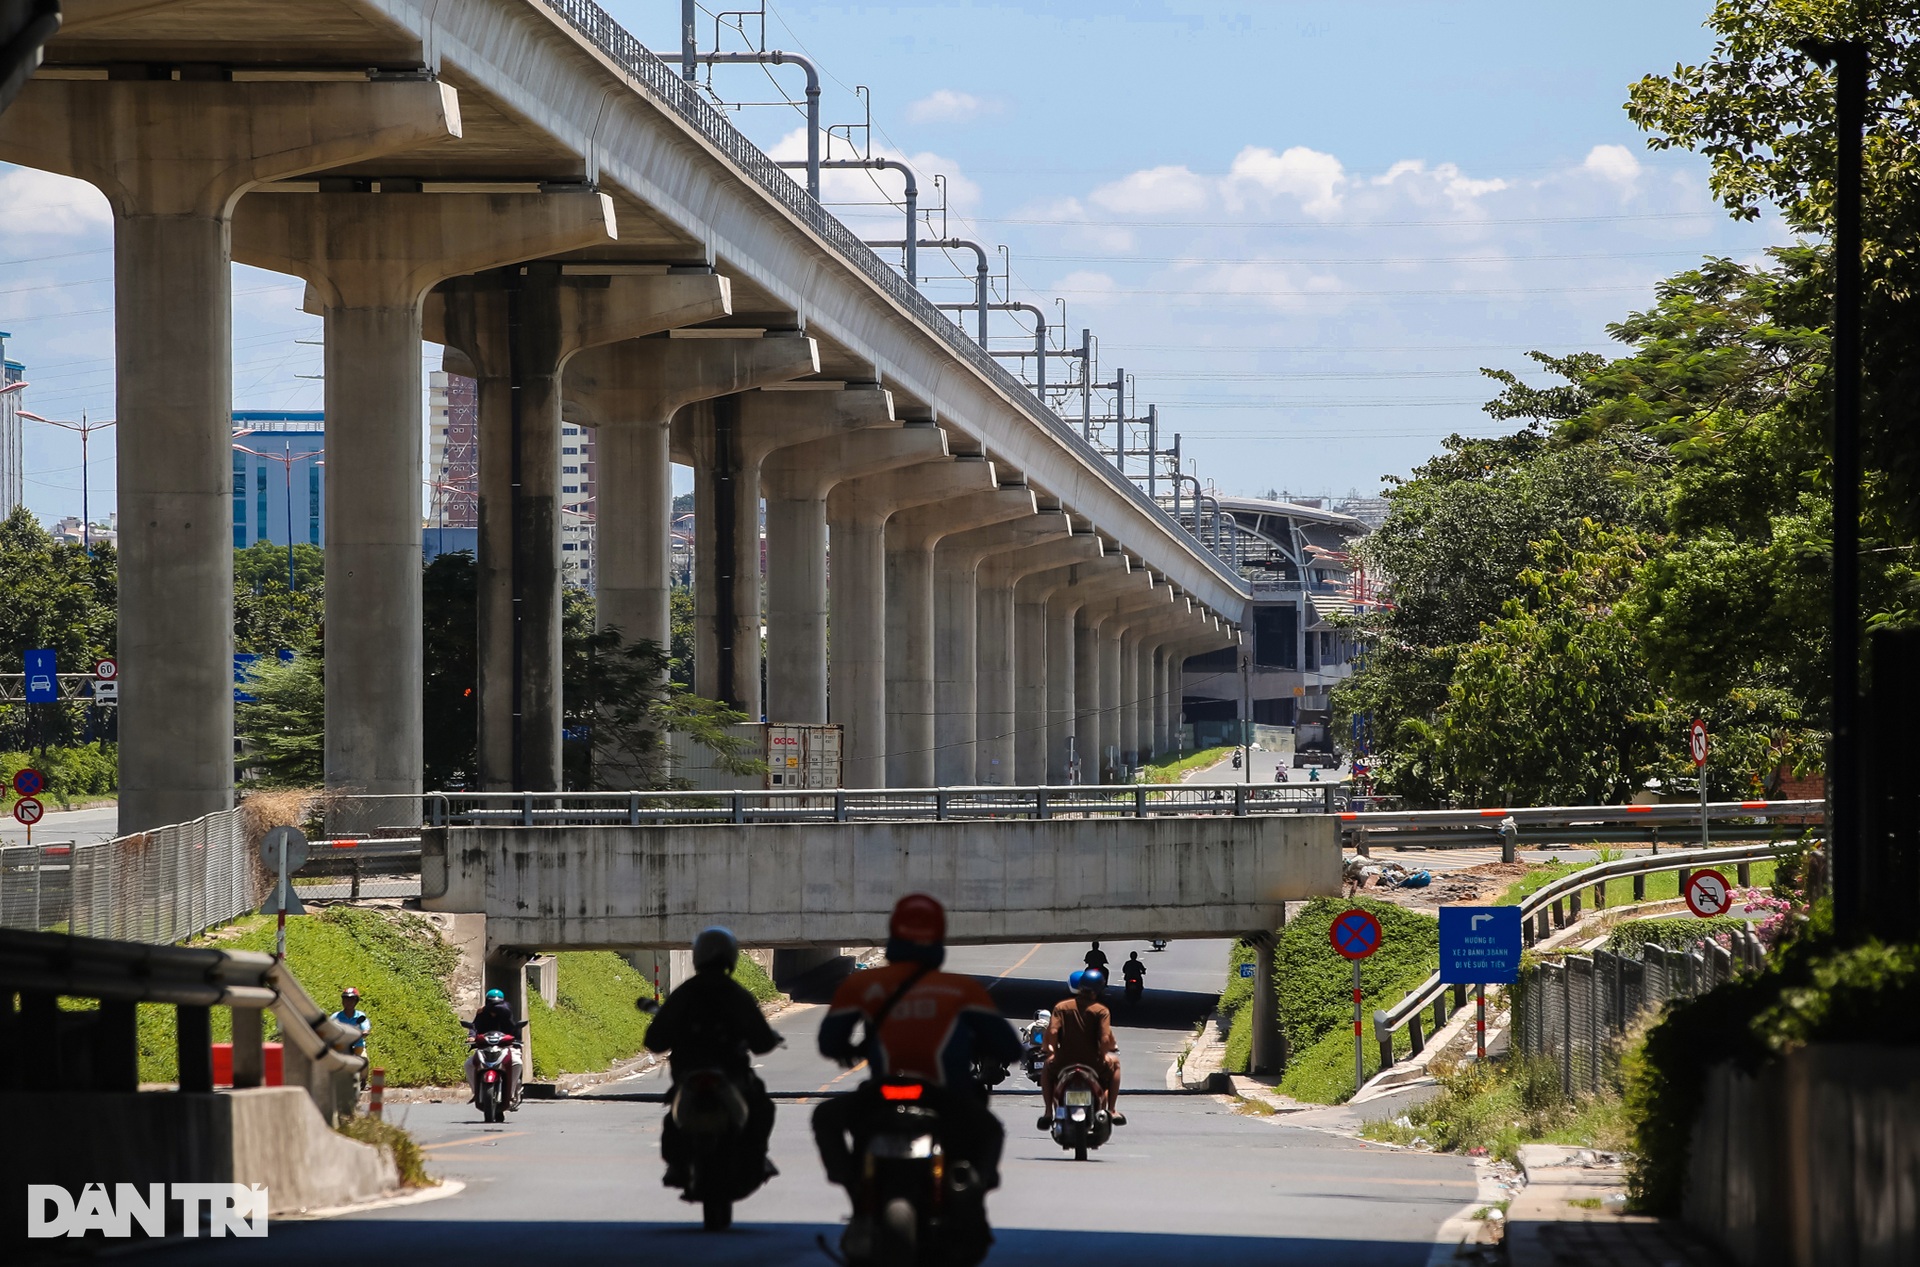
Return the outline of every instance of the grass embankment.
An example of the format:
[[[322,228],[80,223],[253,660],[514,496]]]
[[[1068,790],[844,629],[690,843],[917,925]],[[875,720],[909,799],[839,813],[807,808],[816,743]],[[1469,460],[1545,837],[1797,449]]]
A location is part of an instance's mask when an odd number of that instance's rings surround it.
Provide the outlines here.
[[[1515,905],[1540,889],[1593,864],[1556,860],[1531,871],[1493,900],[1495,905]],[[1678,875],[1672,870],[1645,876],[1646,902],[1673,900],[1680,898]],[[1606,904],[1609,908],[1633,903],[1633,878],[1619,877],[1606,881]],[[1751,863],[1751,888],[1768,889],[1773,882],[1777,864],[1770,860]],[[1591,891],[1583,889],[1583,902],[1591,902]]]
[[[1140,768],[1139,781],[1151,784],[1178,784],[1186,774],[1196,770],[1203,769],[1229,757],[1233,750],[1233,746],[1220,746],[1201,750],[1184,756],[1163,758]]]
[[[356,986],[373,1025],[367,1045],[371,1064],[385,1069],[389,1087],[457,1085],[461,1080],[468,1040],[447,988],[459,958],[429,921],[409,912],[336,906],[288,922],[288,962],[305,989],[322,1006],[333,1010],[344,986]],[[649,1018],[633,1006],[640,994],[653,995],[650,981],[612,952],[570,952],[559,955],[557,1006],[550,1008],[535,994],[528,998],[536,1077],[599,1071],[640,1051]],[[174,1008],[163,1005],[140,1005],[138,1019],[141,1081],[172,1082],[177,1076]],[[211,941],[223,948],[272,952],[275,932],[273,919],[255,916],[218,930]],[[759,965],[743,957],[735,977],[763,1002],[779,995]],[[216,1007],[211,1015],[216,1043],[231,1039],[230,1012]],[[279,1038],[274,1016],[265,1016],[268,1041]]]
[[[1278,1089],[1299,1100],[1328,1104],[1342,1102],[1353,1095],[1352,965],[1331,948],[1327,935],[1335,915],[1354,905],[1370,911],[1382,923],[1382,949],[1361,963],[1366,1071],[1377,1072],[1378,1052],[1371,1030],[1371,1011],[1397,1002],[1432,973],[1437,957],[1437,922],[1433,917],[1372,899],[1314,899],[1281,931],[1276,949],[1276,974],[1267,987],[1276,990],[1281,1027],[1287,1039],[1289,1059]],[[1237,943],[1231,955],[1228,984],[1218,1006],[1232,1020],[1222,1067],[1238,1073],[1248,1068],[1252,1030],[1252,1000],[1256,979],[1239,977],[1239,964],[1255,960],[1252,947]],[[1404,1031],[1395,1038],[1402,1052],[1410,1041]]]
[[[1409,1108],[1402,1117],[1363,1125],[1362,1137],[1405,1145],[1423,1142],[1438,1151],[1459,1152],[1483,1149],[1491,1155],[1515,1163],[1519,1146],[1540,1141],[1620,1151],[1630,1144],[1631,1128],[1621,1096],[1612,1090],[1571,1100],[1561,1094],[1561,1072],[1554,1058],[1510,1055],[1481,1062],[1468,1062],[1439,1071],[1441,1090],[1437,1097]]]

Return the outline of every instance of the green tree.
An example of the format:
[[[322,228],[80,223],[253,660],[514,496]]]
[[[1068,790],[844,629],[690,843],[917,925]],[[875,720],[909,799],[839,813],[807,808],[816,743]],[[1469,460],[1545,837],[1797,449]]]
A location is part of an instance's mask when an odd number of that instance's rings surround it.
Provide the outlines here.
[[[243,754],[236,760],[246,782],[255,787],[311,787],[321,782],[324,774],[324,690],[322,661],[315,655],[297,655],[285,661],[276,656],[264,656],[248,668],[243,689],[253,700],[236,704],[236,727],[243,741]]]
[[[90,559],[80,545],[58,543],[24,507],[17,507],[0,522],[0,672],[21,673],[27,649],[53,648],[61,673],[87,672],[98,659],[115,654],[117,639],[117,561],[112,545],[97,545]],[[63,703],[0,706],[0,749],[45,749],[75,744],[88,732],[87,708]]]
[[[569,642],[567,663],[571,670],[566,685],[569,724],[587,732],[589,739],[569,746],[569,786],[584,790],[665,789],[688,786],[671,773],[667,740],[669,733],[682,733],[713,752],[721,768],[741,776],[765,772],[764,763],[749,751],[747,741],[730,732],[729,727],[748,721],[746,714],[693,694],[672,680],[669,656],[651,640],[625,640],[618,630],[608,629],[585,634]]]
[[[292,548],[294,588],[288,588],[288,549],[265,540],[234,552],[235,651],[270,656],[283,649],[305,654],[318,651],[324,614],[324,553],[319,547],[299,543]]]

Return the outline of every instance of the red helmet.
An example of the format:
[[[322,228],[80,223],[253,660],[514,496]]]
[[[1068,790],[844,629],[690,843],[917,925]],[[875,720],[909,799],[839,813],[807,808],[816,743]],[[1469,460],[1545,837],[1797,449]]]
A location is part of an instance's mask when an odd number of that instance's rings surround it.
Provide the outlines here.
[[[890,938],[917,945],[932,946],[942,944],[946,934],[946,918],[944,909],[938,900],[923,893],[913,893],[905,896],[898,901],[891,916],[889,928]]]

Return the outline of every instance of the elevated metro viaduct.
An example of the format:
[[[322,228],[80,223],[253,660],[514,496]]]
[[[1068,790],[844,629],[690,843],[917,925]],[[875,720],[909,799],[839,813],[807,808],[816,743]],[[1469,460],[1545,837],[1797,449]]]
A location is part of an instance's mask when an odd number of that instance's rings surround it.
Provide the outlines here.
[[[929,892],[947,905],[950,942],[967,943],[1245,937],[1257,944],[1257,979],[1273,977],[1273,931],[1285,922],[1284,902],[1341,892],[1341,851],[1333,816],[1204,814],[1178,817],[768,824],[429,828],[422,838],[422,907],[433,911],[485,914],[489,981],[523,1002],[525,957],[544,949],[684,949],[706,925],[725,923],[748,946],[784,948],[796,970],[882,937],[892,904],[907,892]],[[1257,991],[1258,1068],[1277,1067],[1272,990]],[[662,955],[663,982],[672,982],[671,956]]]
[[[1241,581],[749,142],[709,103],[588,0],[164,0],[71,0],[43,67],[0,120],[0,159],[89,180],[113,208],[121,524],[121,830],[192,820],[232,804],[231,261],[301,276],[325,330],[327,588],[326,783],[333,789],[399,798],[421,791],[420,341],[438,342],[479,381],[479,781],[485,789],[553,790],[561,786],[559,436],[564,416],[599,429],[599,619],[630,637],[668,643],[670,462],[690,462],[697,478],[697,689],[775,722],[843,722],[849,786],[1064,782],[1076,752],[1087,774],[1168,746],[1183,656],[1234,642],[1251,596]],[[766,701],[761,700],[759,505],[769,521]]]

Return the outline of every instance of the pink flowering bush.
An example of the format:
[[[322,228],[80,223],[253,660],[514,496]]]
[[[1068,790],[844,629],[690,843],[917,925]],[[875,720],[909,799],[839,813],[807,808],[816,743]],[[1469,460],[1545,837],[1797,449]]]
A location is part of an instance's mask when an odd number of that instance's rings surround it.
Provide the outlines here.
[[[1758,915],[1764,916],[1754,926],[1754,931],[1769,953],[1788,937],[1805,915],[1808,910],[1804,902],[1780,896],[1769,890],[1755,888],[1735,891],[1733,895],[1734,905],[1749,916]],[[1730,937],[1723,932],[1715,938],[1723,945],[1730,945]]]

